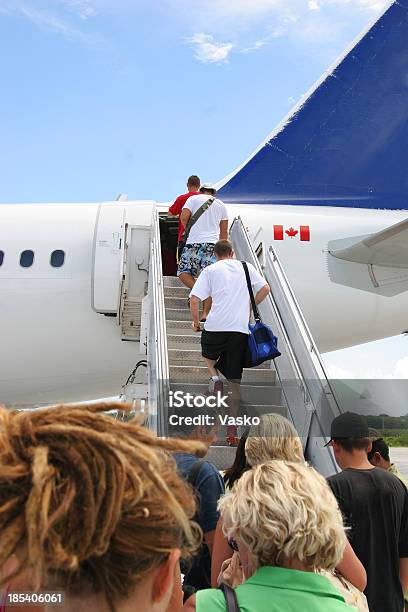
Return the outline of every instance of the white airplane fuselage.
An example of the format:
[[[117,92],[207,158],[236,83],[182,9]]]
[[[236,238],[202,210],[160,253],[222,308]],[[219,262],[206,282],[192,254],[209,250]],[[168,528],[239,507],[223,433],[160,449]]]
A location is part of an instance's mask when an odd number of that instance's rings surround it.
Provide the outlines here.
[[[117,394],[137,361],[141,358],[137,343],[122,341],[116,318],[104,316],[93,309],[93,300],[95,232],[99,208],[97,204],[40,205],[0,205],[0,249],[5,254],[0,269],[0,320],[1,346],[0,369],[0,402],[11,405],[73,401]],[[327,250],[329,241],[378,232],[406,218],[406,211],[386,211],[340,208],[293,206],[228,205],[230,219],[240,215],[252,236],[259,235],[261,227],[264,248],[274,245],[320,351],[329,351],[401,333],[408,328],[408,291],[389,297],[334,283],[328,275]],[[65,262],[60,268],[50,266],[50,254],[57,249],[65,251]],[[285,230],[308,225],[311,240],[301,241],[298,233],[291,237]],[[20,254],[25,250],[33,250],[34,262],[28,269],[20,266]],[[112,202],[124,212],[130,207],[137,221],[137,203]],[[284,226],[284,240],[274,240],[274,225]],[[117,288],[119,294],[120,277],[118,273]],[[118,228],[112,225],[112,237]],[[160,210],[167,210],[167,205],[159,206]]]

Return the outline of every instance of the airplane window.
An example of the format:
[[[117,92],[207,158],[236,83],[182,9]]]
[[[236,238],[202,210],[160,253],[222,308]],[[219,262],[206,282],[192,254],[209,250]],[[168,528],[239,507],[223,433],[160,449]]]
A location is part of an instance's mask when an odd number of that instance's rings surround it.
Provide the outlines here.
[[[3,263],[4,259],[4,252],[0,250],[0,267]]]
[[[33,263],[34,259],[34,252],[31,250],[26,250],[21,253],[20,258],[20,265],[25,268],[31,267]]]
[[[65,258],[65,252],[62,250],[56,250],[51,253],[51,255],[50,262],[52,267],[58,268],[60,267],[64,264]]]

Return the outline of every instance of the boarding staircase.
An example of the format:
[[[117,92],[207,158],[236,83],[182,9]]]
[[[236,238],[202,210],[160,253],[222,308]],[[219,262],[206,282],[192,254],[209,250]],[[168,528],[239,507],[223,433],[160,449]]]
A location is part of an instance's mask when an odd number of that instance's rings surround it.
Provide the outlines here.
[[[266,252],[262,245],[255,250],[242,220],[238,217],[234,221],[230,230],[230,235],[237,258],[250,262],[264,275],[273,290],[259,307],[263,321],[271,326],[278,338],[279,348],[282,354],[275,362],[268,362],[256,368],[244,370],[241,392],[241,411],[250,416],[273,412],[284,415],[293,422],[302,440],[306,456],[323,474],[330,475],[338,469],[329,449],[324,448],[332,419],[340,413],[340,409],[325,371],[317,349],[277,255],[272,248],[267,251],[263,262],[259,262],[256,252]],[[157,219],[153,223],[153,238],[151,248],[148,292],[151,300],[150,313],[150,328],[148,337],[149,415],[151,425],[159,435],[166,435],[168,430],[169,392],[177,390],[203,396],[208,388],[208,371],[202,360],[200,348],[200,334],[191,330],[191,317],[187,303],[188,291],[176,277],[163,277],[161,269],[160,236]],[[219,435],[220,441],[210,448],[209,457],[221,470],[231,464],[236,450],[221,443],[226,433],[221,430]],[[231,393],[225,380],[224,391]]]

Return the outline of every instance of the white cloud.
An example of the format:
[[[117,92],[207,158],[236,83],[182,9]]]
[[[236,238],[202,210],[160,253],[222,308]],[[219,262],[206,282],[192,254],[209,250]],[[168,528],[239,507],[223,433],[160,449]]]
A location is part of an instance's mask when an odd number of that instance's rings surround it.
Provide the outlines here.
[[[273,25],[268,27],[266,35],[262,39],[258,40],[253,44],[240,50],[241,53],[248,53],[256,51],[264,47],[274,39],[280,38],[288,34],[291,27],[298,22],[299,16],[291,10],[286,8],[281,14],[276,17]]]
[[[286,8],[283,12],[276,16],[276,18],[272,26],[269,27],[269,39],[279,38],[284,36],[288,34],[291,29],[299,20],[299,14],[290,9]]]
[[[342,40],[343,33],[349,23],[357,18],[364,24],[364,14],[379,10],[385,7],[389,0],[289,0],[216,0],[197,0],[193,3],[189,0],[156,0],[160,5],[168,9],[189,27],[199,23],[203,31],[211,33],[205,35],[230,40],[234,48],[244,54],[257,51],[269,44],[274,40],[286,37],[303,44],[331,48],[337,41]],[[216,54],[216,50],[206,47],[201,56]],[[206,39],[195,44],[202,45],[207,43],[214,44],[213,40]],[[225,51],[227,57],[231,49]],[[209,61],[204,58],[199,61]]]
[[[55,4],[52,10],[48,7],[48,3],[34,3],[27,0],[0,0],[4,3],[0,7],[0,12],[9,16],[13,16],[20,17],[29,21],[39,27],[65,36],[68,38],[77,40],[83,43],[97,43],[102,41],[101,37],[94,33],[84,32],[73,24],[63,7],[75,12],[80,19],[85,19],[96,14],[91,4],[90,0],[62,0],[55,8]]]
[[[207,19],[213,21],[212,17],[217,19],[221,18],[238,19],[244,18],[246,22],[253,17],[265,14],[275,10],[278,6],[285,7],[285,0],[217,0],[215,3],[214,0],[197,0],[193,3],[177,0],[168,0],[169,4],[176,8],[181,4],[188,5],[193,12],[198,12],[203,19]]]
[[[97,12],[93,4],[92,0],[63,0],[63,4],[71,11],[79,17],[84,20],[96,16]]]
[[[400,357],[398,353],[405,349],[406,344],[405,339],[399,338],[391,338],[341,350],[330,353],[326,353],[323,357],[328,371],[331,378],[336,379],[358,379],[379,380],[408,379],[408,356]]]
[[[30,7],[22,6],[16,7],[16,12],[40,27],[44,27],[69,36],[76,36],[77,32],[67,23],[63,20],[45,11],[37,10]]]
[[[233,47],[232,42],[225,43],[216,41],[212,35],[203,33],[196,33],[185,41],[192,46],[194,50],[194,57],[199,61],[203,63],[211,63],[220,64],[228,62],[228,57]]]
[[[382,10],[389,2],[389,0],[309,0],[309,5],[313,3],[318,4],[318,9],[325,5],[348,5],[350,9],[356,8],[365,9],[376,12]],[[309,10],[311,7],[309,6]]]
[[[211,3],[212,11],[207,13],[209,5],[208,0],[198,0],[194,5],[192,17],[204,25],[208,34],[195,34],[189,41],[195,48],[197,57],[200,61],[221,63],[227,61],[231,48],[243,54],[256,52],[278,39],[287,38],[307,46],[309,50],[317,46],[319,49],[330,48],[341,40],[348,21],[354,13],[384,5],[388,0],[305,0],[292,0],[289,5],[282,0],[222,0],[216,3]],[[213,37],[219,38],[219,36],[227,37],[233,42],[225,43],[216,43]],[[248,41],[251,32],[257,32],[254,42]],[[173,0],[173,3],[182,3],[184,0]],[[263,31],[263,36],[258,34]]]
[[[0,12],[16,15],[29,19],[38,26],[58,32],[68,37],[93,43],[95,36],[82,31],[78,23],[90,20],[97,15],[115,14],[123,19],[127,19],[148,4],[160,17],[172,15],[185,32],[195,32],[199,22],[201,32],[192,34],[188,40],[194,49],[196,58],[202,62],[219,64],[228,62],[231,50],[239,51],[244,54],[258,51],[276,39],[287,37],[302,44],[323,47],[331,45],[342,36],[345,26],[358,16],[361,23],[363,14],[381,10],[389,0],[289,0],[193,0],[156,0],[152,3],[146,0],[70,0],[0,0]]]
[[[351,18],[355,10],[377,11],[385,7],[389,0],[264,0],[193,0],[156,0],[158,4],[168,8],[174,13],[179,15],[182,20],[193,23],[200,23],[202,27],[209,31],[215,32],[226,31],[230,28],[234,29],[238,28],[242,30],[256,23],[271,18],[280,18],[289,12],[299,16],[315,12],[329,6],[345,7]]]
[[[379,11],[385,8],[385,7],[388,3],[388,0],[360,0],[359,4],[363,7],[371,10],[375,12]]]
[[[250,53],[258,50],[265,46],[268,43],[264,40],[259,40],[261,41],[257,41],[252,45],[248,47],[243,48],[240,52],[246,54],[246,53]]]
[[[395,374],[394,378],[404,379],[408,379],[408,356],[405,357],[397,361],[394,374]]]
[[[296,100],[296,98],[292,96],[291,95],[288,99],[288,103],[291,105],[295,104]]]
[[[352,374],[352,372],[344,368],[328,363],[326,367],[329,377],[334,380],[344,380],[357,378]]]

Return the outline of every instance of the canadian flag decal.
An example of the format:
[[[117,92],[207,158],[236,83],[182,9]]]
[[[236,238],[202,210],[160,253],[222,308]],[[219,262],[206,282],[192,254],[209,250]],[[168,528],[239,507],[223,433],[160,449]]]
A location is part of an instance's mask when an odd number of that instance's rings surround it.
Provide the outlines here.
[[[301,225],[298,229],[291,226],[284,230],[284,225],[274,225],[274,240],[284,240],[286,234],[287,237],[293,239],[293,238],[300,239],[300,241],[310,241],[310,227],[305,225]]]
[[[300,229],[300,240],[303,241],[310,241],[310,230],[309,226],[302,226],[301,224]]]
[[[274,225],[274,240],[283,240],[284,236],[283,231],[283,226],[281,225]]]

